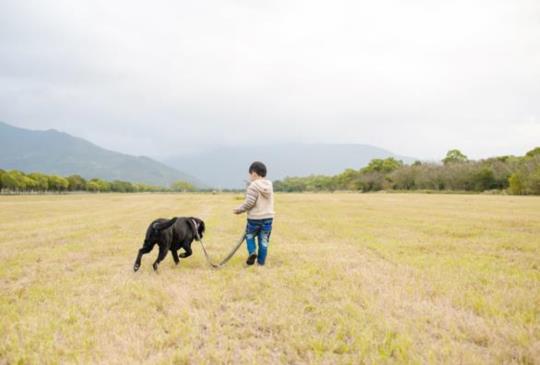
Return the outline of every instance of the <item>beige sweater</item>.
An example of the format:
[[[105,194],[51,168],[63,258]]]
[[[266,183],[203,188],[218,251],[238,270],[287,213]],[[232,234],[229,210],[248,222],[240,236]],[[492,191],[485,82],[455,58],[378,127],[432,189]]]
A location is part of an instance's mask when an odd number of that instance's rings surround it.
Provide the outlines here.
[[[235,213],[242,213],[247,211],[247,215],[249,219],[265,219],[274,217],[274,209],[273,188],[272,181],[265,179],[259,179],[252,182],[247,188],[245,202],[239,207],[235,209]]]

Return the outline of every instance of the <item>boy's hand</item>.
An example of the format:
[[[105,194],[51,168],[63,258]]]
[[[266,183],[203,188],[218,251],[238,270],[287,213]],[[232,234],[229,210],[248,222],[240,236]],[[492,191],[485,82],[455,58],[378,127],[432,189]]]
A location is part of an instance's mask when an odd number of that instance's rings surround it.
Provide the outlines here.
[[[234,214],[238,214],[237,215],[242,213],[238,208],[234,208],[233,211]]]

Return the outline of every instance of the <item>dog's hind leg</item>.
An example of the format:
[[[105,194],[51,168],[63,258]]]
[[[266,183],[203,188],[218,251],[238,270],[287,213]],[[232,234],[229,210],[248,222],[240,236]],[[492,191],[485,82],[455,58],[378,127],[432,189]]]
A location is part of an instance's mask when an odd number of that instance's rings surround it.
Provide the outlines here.
[[[143,255],[150,252],[152,250],[153,246],[153,244],[147,245],[149,244],[144,244],[142,248],[140,249],[139,249],[137,257],[134,264],[133,269],[136,273],[140,267],[141,265],[142,254]]]
[[[168,248],[162,245],[161,245],[159,249],[159,253],[157,258],[155,262],[153,263],[153,267],[154,271],[157,271],[159,263],[165,258],[168,251]]]
[[[192,255],[192,250],[190,245],[185,245],[187,246],[183,246],[184,250],[186,251],[185,253],[181,253],[180,256],[182,258],[186,258]]]

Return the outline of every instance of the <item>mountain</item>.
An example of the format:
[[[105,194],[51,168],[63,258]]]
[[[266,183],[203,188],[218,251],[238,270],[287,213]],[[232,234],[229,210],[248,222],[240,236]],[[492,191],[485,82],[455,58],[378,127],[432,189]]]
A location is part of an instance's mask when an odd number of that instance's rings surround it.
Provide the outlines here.
[[[87,141],[53,129],[42,131],[23,129],[0,122],[0,169],[16,169],[26,172],[40,172],[65,176],[77,173],[85,178],[100,178],[110,180],[119,180],[165,186],[176,180],[183,180],[200,187],[205,186],[198,179],[169,166],[144,156],[133,156],[104,149]]]
[[[255,160],[263,161],[268,167],[268,178],[272,180],[281,179],[287,176],[305,176],[313,174],[335,175],[348,168],[358,169],[367,165],[371,159],[393,157],[409,163],[415,160],[411,158],[397,155],[389,151],[374,146],[359,144],[285,144],[256,147],[223,147],[210,151],[192,155],[172,157],[163,159],[164,162],[172,166],[181,167],[209,185],[221,188],[241,188],[245,186],[243,180],[247,178],[247,171],[250,164]]]

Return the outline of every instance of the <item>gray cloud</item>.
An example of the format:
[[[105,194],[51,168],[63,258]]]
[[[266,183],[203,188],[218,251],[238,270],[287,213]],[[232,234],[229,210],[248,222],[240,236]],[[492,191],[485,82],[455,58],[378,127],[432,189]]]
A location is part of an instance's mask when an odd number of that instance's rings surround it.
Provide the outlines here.
[[[0,120],[32,129],[56,128],[91,140],[105,147],[134,154],[169,155],[210,146],[283,142],[371,143],[402,154],[427,158],[440,158],[449,148],[458,147],[474,158],[506,153],[521,154],[540,142],[540,4],[536,1],[387,1],[371,2],[345,1],[208,1],[188,2],[166,1],[145,2],[133,1],[63,1],[2,1],[0,12]]]

